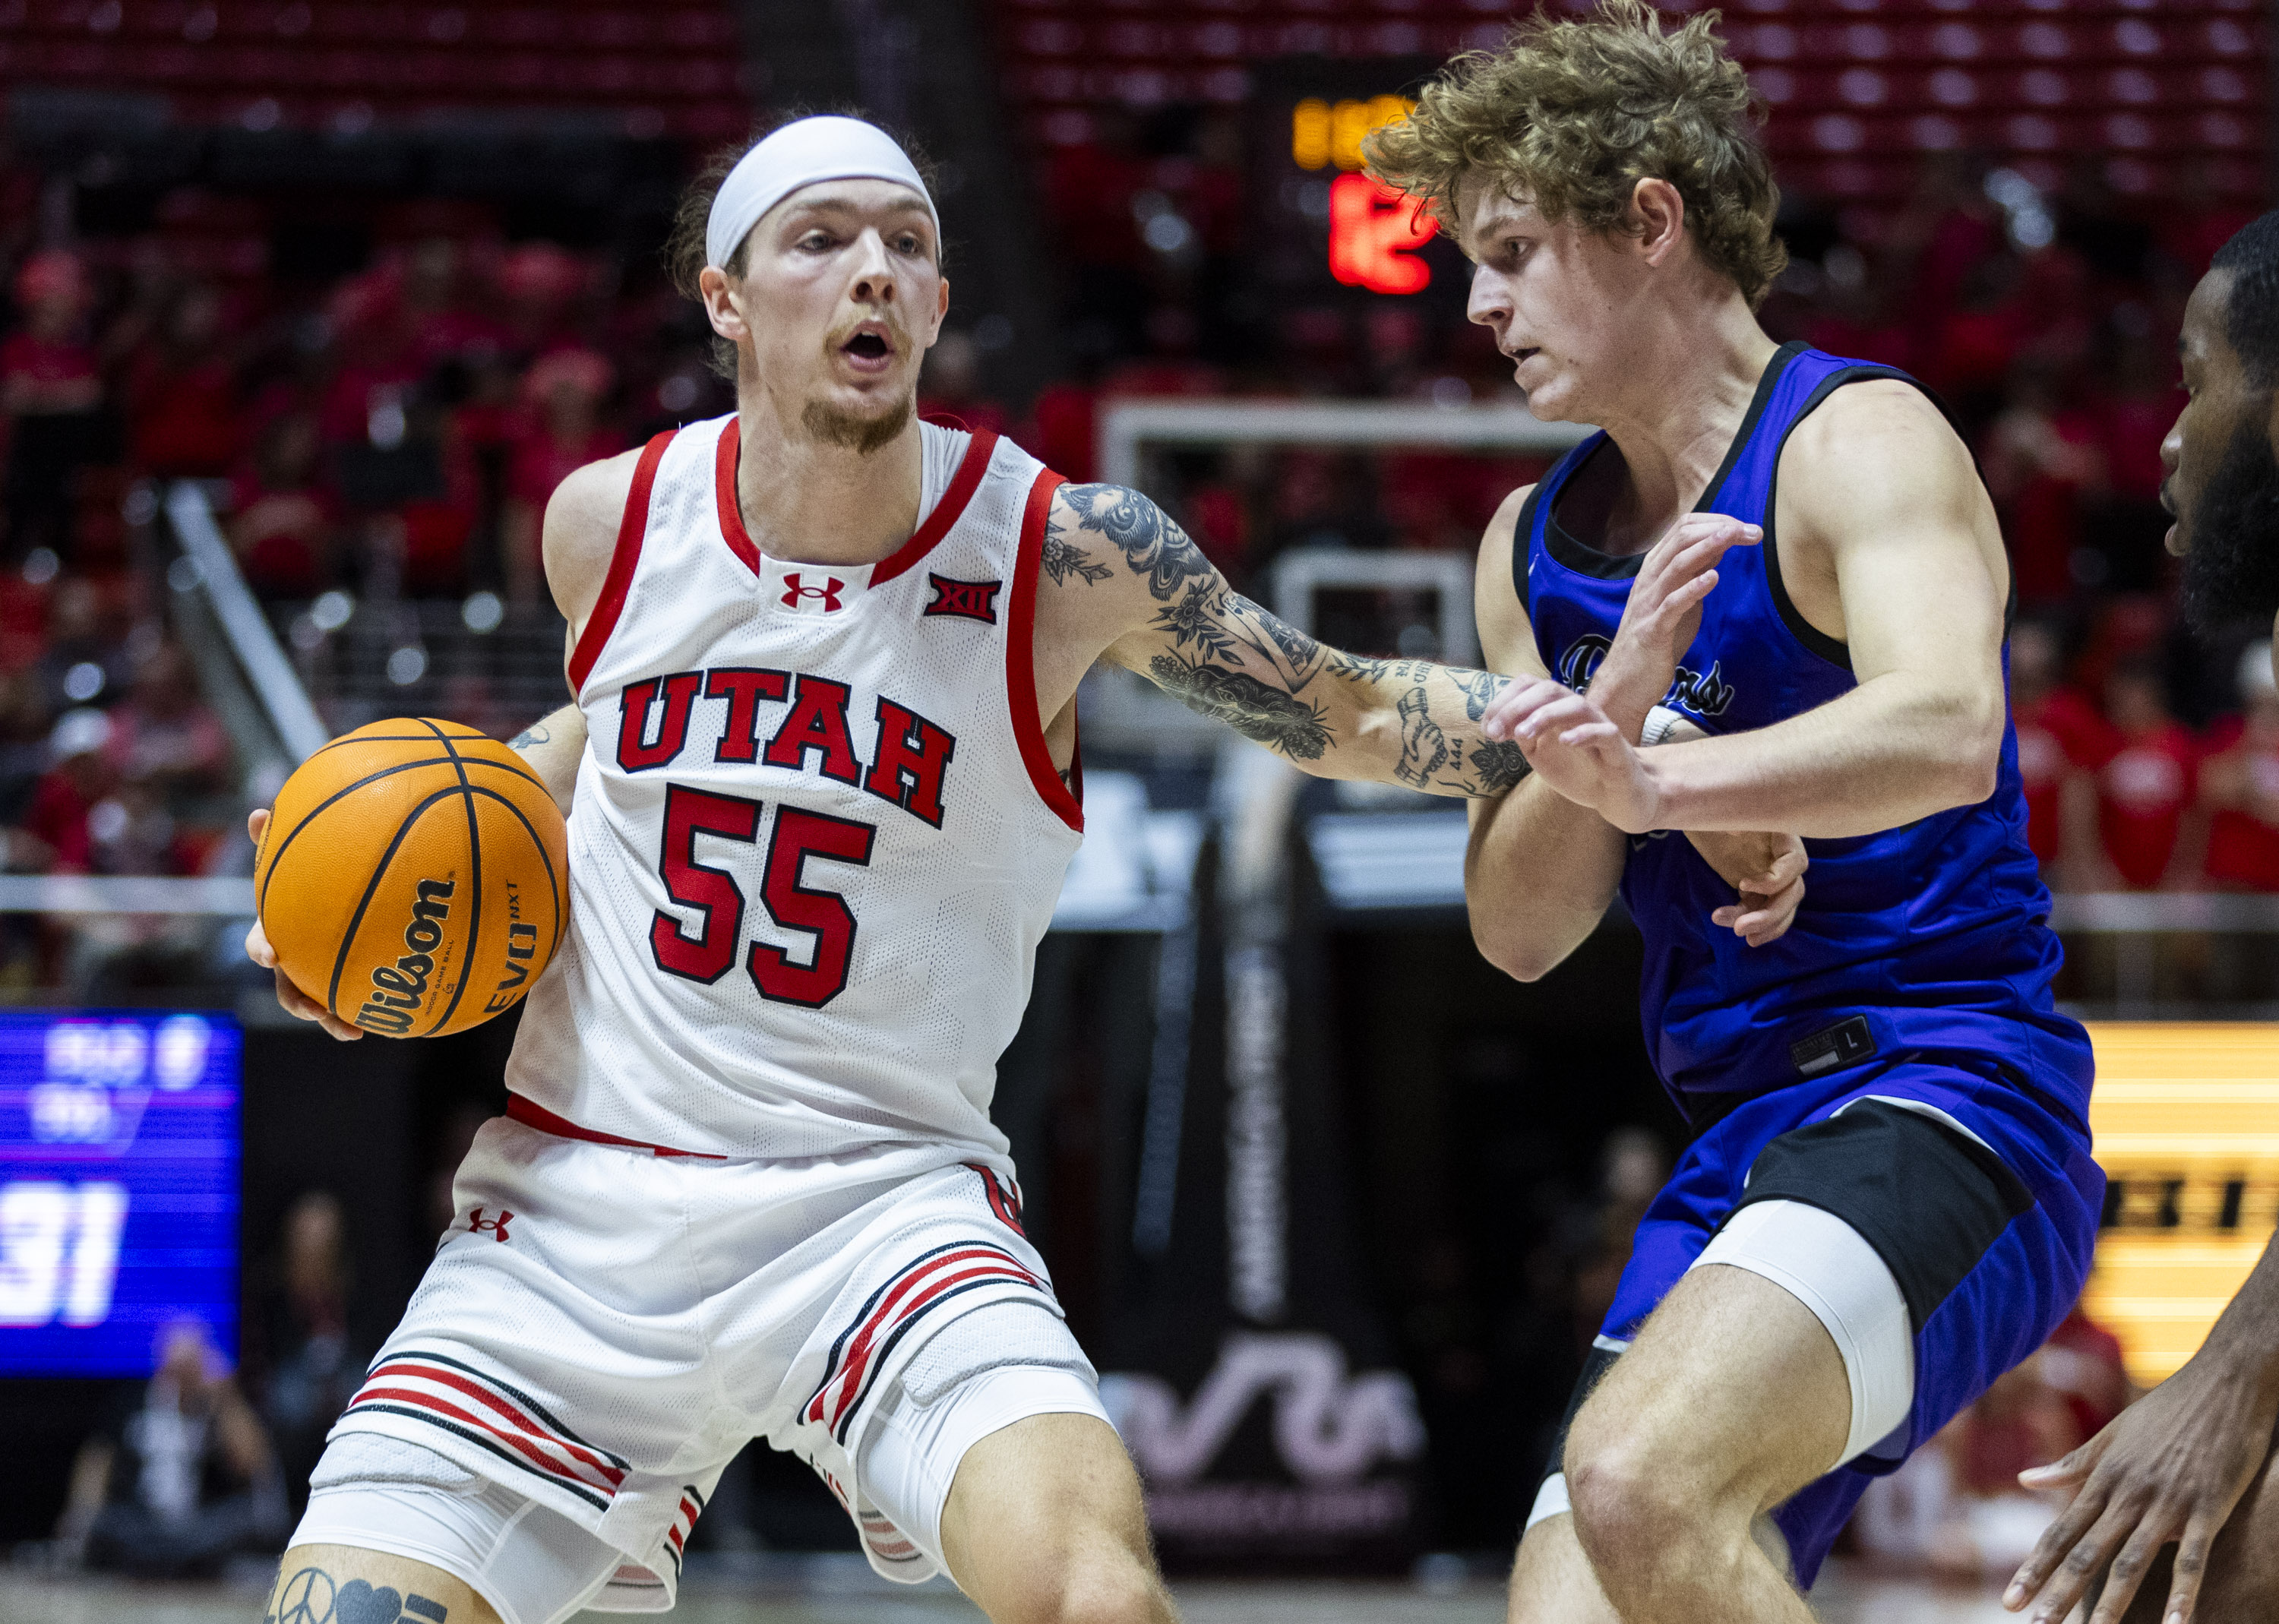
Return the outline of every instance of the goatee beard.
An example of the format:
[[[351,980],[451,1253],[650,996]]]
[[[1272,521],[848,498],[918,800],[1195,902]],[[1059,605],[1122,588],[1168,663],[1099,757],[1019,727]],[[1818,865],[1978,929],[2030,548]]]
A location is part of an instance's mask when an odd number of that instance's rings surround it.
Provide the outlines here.
[[[914,397],[906,396],[884,415],[874,417],[860,416],[841,410],[820,402],[810,402],[803,409],[801,424],[811,440],[819,443],[853,450],[860,456],[872,455],[895,440],[908,425],[914,413]]]
[[[2183,558],[2180,605],[2188,622],[2205,636],[2242,620],[2269,620],[2279,612],[2279,467],[2260,416],[2239,426],[2202,495],[2191,525],[2188,551]]]

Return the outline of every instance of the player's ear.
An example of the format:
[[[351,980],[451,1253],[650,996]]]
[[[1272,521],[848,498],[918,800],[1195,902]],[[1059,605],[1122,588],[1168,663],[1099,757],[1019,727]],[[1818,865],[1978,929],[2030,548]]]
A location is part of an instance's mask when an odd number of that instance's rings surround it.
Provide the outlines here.
[[[950,285],[946,276],[938,280],[938,297],[932,325],[932,331],[927,341],[929,347],[939,336],[949,306]]]
[[[1637,238],[1640,252],[1649,264],[1659,266],[1674,252],[1684,234],[1684,203],[1682,195],[1671,183],[1657,177],[1641,178],[1634,186],[1630,209],[1631,234]]]
[[[699,273],[699,290],[710,326],[717,334],[733,341],[750,336],[742,311],[739,295],[723,271],[709,265]]]

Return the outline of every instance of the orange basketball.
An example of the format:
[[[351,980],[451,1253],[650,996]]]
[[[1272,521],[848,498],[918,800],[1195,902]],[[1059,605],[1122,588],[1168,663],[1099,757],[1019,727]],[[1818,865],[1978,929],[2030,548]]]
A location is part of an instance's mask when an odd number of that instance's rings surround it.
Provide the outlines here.
[[[566,826],[549,792],[510,748],[459,724],[420,718],[377,722],[337,739],[302,764],[280,791],[256,861],[256,906],[280,968],[299,989],[364,1030],[392,1037],[443,1036],[477,1025],[518,1003],[549,961],[567,923]]]

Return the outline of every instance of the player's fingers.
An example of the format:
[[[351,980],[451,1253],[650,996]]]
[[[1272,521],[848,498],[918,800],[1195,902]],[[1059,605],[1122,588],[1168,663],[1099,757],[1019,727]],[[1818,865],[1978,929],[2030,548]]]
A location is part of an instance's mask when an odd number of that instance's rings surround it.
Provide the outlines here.
[[[2109,1564],[2141,1519],[2142,1504],[2125,1508],[2118,1503],[2108,1505],[2088,1533],[2073,1545],[2046,1580],[2031,1615],[2033,1624],[2058,1624],[2070,1616],[2076,1605]]]
[[[1563,686],[1540,678],[1524,677],[1515,678],[1491,702],[1483,714],[1482,727],[1484,734],[1493,740],[1514,738],[1521,723],[1540,707],[1572,694]]]
[[[1602,720],[1595,720],[1558,733],[1559,741],[1570,747],[1585,748],[1600,751],[1611,746],[1619,735],[1612,724]]]
[[[261,921],[257,917],[248,931],[244,944],[244,949],[249,958],[262,968],[276,969],[276,955],[265,935],[265,930]]]
[[[1681,617],[1703,601],[1720,579],[1718,571],[1713,567],[1689,579],[1673,590],[1665,600],[1659,614],[1663,620],[1670,620]]]
[[[1761,526],[1742,523],[1725,514],[1689,514],[1672,527],[1654,550],[1661,554],[1663,566],[1681,562],[1695,549],[1707,548],[1713,556],[1735,545],[1748,544],[1761,539]]]
[[[2162,1546],[2167,1533],[2166,1520],[2149,1517],[2138,1524],[2108,1568],[2104,1590],[2089,1624],[2119,1624]]]
[[[2021,1610],[2039,1592],[2069,1552],[2076,1550],[2104,1511],[2106,1496],[2093,1488],[2079,1495],[2047,1528],[2013,1578],[2005,1593],[2002,1605],[2013,1611]]]
[[[296,1018],[308,1021],[320,1021],[328,1012],[325,1007],[305,994],[279,969],[274,973],[277,999],[281,1007]]]
[[[1523,739],[1540,739],[1563,728],[1577,725],[1595,716],[1594,709],[1580,696],[1569,693],[1563,698],[1549,698],[1531,709],[1517,723],[1516,736]]]
[[[276,992],[280,1007],[295,1018],[316,1023],[336,1039],[349,1042],[363,1037],[361,1030],[338,1017],[326,1006],[303,992],[280,970],[275,973]]]
[[[2101,1454],[2101,1435],[2053,1463],[2023,1470],[2017,1476],[2022,1486],[2037,1491],[2054,1490],[2074,1486],[2087,1480]]]
[[[1779,891],[1802,878],[1809,866],[1809,857],[1800,842],[1789,842],[1776,853],[1768,868],[1766,890]]]
[[[271,811],[267,808],[256,808],[248,813],[248,835],[257,846],[261,841],[272,816]]]
[[[1794,895],[1785,891],[1767,900],[1763,906],[1738,913],[1732,927],[1753,946],[1762,946],[1785,934],[1794,919],[1800,896],[1799,887]]]
[[[2196,1511],[2189,1520],[2175,1560],[2171,1589],[2164,1616],[2164,1624],[2191,1624],[2211,1544],[2223,1520],[2208,1518],[2203,1511]]]

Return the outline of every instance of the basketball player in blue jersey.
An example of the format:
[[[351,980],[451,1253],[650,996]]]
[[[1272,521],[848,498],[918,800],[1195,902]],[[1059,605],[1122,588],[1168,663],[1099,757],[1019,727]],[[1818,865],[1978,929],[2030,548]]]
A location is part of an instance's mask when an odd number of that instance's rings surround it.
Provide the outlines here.
[[[2279,1485],[2273,1484],[2269,1463],[2279,1416],[2279,1241],[2273,1244],[2191,1360],[2064,1460],[2022,1475],[2029,1489],[2068,1492],[2070,1500],[2014,1577],[2004,1602],[2044,1624],[2068,1618],[2085,1591],[2094,1597],[2091,1624],[2166,1624],[2279,1618]],[[2164,502],[2176,517],[2167,545],[2183,559],[2182,607],[2203,632],[2279,617],[2279,211],[2255,219],[2221,249],[2186,306],[2178,345],[2188,402],[2163,442]]]
[[[1768,338],[1752,311],[1785,259],[1769,228],[1777,195],[1753,130],[1747,80],[1700,16],[1671,33],[1634,0],[1605,0],[1589,19],[1524,24],[1502,50],[1461,57],[1367,149],[1376,173],[1428,206],[1476,264],[1469,314],[1492,331],[1539,417],[1602,425],[1492,521],[1480,553],[1477,609],[1489,664],[1515,674],[1482,726],[1521,745],[1533,774],[1500,801],[1474,806],[1466,890],[1482,950],[1522,979],[1542,976],[1589,933],[1618,888],[1645,938],[1644,1034],[1661,1077],[1699,1135],[1647,1214],[1518,1547],[1509,1616],[1546,1624],[1809,1620],[1805,1590],[1861,1492],[2043,1341],[2079,1296],[2105,1185],[2089,1150],[2090,1045],[2049,992],[2060,956],[2032,854],[2004,691],[2007,568],[1989,496],[1939,404],[1904,374]],[[1704,924],[1738,899],[1676,831],[1781,831],[1803,839],[1812,883],[1785,937],[1757,947]]]

